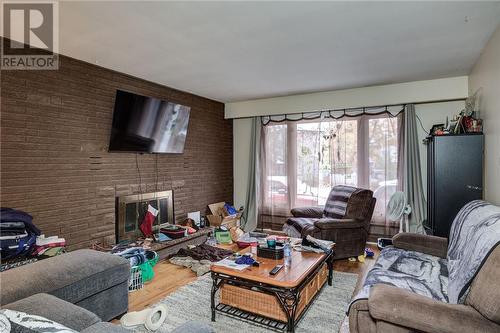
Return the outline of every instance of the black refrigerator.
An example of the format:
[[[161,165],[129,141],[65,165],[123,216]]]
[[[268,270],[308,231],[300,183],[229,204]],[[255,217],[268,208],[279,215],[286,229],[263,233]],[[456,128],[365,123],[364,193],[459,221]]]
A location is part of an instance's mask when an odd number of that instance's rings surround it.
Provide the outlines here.
[[[458,211],[467,203],[474,200],[483,198],[483,159],[484,151],[482,134],[460,134],[456,135],[433,136],[428,139],[427,150],[427,219],[424,223],[424,227],[427,233],[442,237],[448,237],[451,225]]]

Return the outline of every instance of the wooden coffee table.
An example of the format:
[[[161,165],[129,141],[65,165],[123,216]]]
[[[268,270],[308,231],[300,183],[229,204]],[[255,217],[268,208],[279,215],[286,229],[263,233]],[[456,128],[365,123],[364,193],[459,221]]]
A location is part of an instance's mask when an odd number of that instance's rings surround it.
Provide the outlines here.
[[[333,263],[333,251],[327,254],[311,253],[292,251],[292,263],[289,269],[283,267],[276,276],[268,274],[276,265],[284,263],[283,259],[275,260],[258,257],[260,267],[250,267],[242,271],[215,265],[211,265],[211,274],[213,281],[211,293],[211,301],[212,321],[215,321],[215,316],[217,312],[252,322],[258,325],[281,331],[293,332],[296,326],[309,306],[321,290],[327,280],[330,287],[332,283]],[[218,304],[215,300],[218,290],[220,294]],[[251,248],[247,248],[239,253],[249,252]]]

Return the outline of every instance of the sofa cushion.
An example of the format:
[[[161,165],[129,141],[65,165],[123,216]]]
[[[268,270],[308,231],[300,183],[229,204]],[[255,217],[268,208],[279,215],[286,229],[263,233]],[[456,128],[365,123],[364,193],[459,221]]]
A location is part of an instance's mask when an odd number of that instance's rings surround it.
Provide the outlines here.
[[[470,306],[451,304],[437,301],[410,291],[395,287],[386,285],[376,285],[373,289],[368,302],[370,316],[377,321],[377,332],[395,332],[391,328],[385,325],[379,326],[380,321],[394,324],[396,327],[401,326],[409,328],[413,332],[452,333],[473,333],[499,333],[499,326],[492,322],[486,319],[478,312]]]
[[[129,264],[127,260],[117,256],[92,250],[79,250],[19,267],[0,273],[0,288],[2,292],[0,304],[7,304],[38,293],[46,293],[54,295],[71,303],[75,303],[127,280],[130,273]]]
[[[16,333],[46,333],[50,332],[55,333],[77,333],[77,332],[61,324],[44,317],[23,312],[7,309],[1,309],[0,314],[1,332]]]
[[[448,302],[447,293],[448,280],[447,265],[446,260],[438,257],[421,253],[392,247],[389,247],[382,250],[373,267],[367,275],[362,288],[353,299],[351,304],[360,299],[368,299],[372,287],[377,284],[385,284],[390,285],[411,291],[419,295],[426,296],[435,300],[444,302]]]
[[[54,296],[46,294],[36,294],[31,296],[6,305],[3,308],[43,317],[68,327],[76,331],[80,331],[92,325],[101,321],[100,318],[93,313],[80,307],[60,299]]]
[[[474,307],[477,311],[490,320],[500,324],[500,288],[498,288],[498,280],[500,276],[500,246],[496,246],[492,253],[491,253],[472,283],[465,303]]]

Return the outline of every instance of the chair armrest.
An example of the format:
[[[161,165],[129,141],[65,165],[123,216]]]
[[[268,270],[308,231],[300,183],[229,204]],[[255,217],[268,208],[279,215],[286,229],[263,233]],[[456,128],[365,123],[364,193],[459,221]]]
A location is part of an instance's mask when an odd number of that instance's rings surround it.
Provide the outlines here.
[[[326,218],[322,218],[320,219],[314,223],[316,227],[324,230],[325,229],[344,229],[363,228],[365,224],[365,221],[361,220],[353,219],[342,219]]]
[[[399,233],[394,236],[392,240],[395,247],[407,250],[420,252],[431,255],[437,256],[442,258],[446,258],[447,254],[448,242],[447,238],[438,237],[436,236],[426,235],[411,233]]]
[[[480,332],[487,333],[499,332],[500,326],[488,320],[473,308],[469,306],[458,304],[450,304],[434,300],[425,296],[418,295],[410,291],[392,286],[381,284],[374,286],[371,290],[368,302],[370,316],[376,319],[415,330],[430,333]]]
[[[322,218],[323,216],[323,208],[321,207],[297,207],[299,208],[295,208],[291,209],[291,212],[294,217],[315,218]]]

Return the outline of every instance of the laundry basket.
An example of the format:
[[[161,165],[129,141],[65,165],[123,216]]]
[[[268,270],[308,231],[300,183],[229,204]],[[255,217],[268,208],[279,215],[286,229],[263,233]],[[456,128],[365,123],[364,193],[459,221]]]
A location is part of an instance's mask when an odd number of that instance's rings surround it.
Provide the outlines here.
[[[153,268],[157,263],[159,259],[159,255],[154,251],[149,251],[149,249],[146,253],[146,257],[148,260],[142,264],[136,266],[132,266],[130,275],[129,280],[129,292],[141,289],[143,288],[145,282],[152,280],[154,276],[154,272]]]
[[[128,288],[129,292],[141,289],[143,288],[144,284],[142,273],[142,269],[138,266],[132,266],[131,269],[129,280],[129,284]]]

